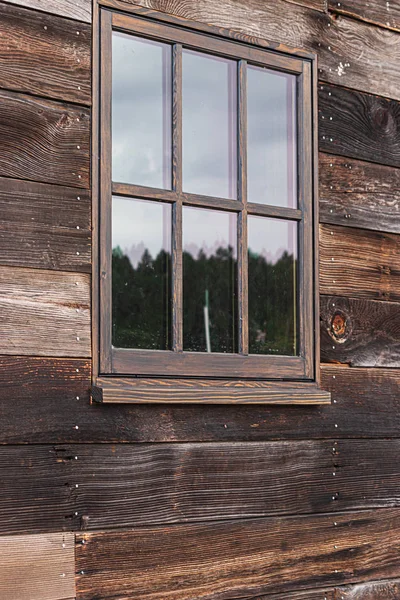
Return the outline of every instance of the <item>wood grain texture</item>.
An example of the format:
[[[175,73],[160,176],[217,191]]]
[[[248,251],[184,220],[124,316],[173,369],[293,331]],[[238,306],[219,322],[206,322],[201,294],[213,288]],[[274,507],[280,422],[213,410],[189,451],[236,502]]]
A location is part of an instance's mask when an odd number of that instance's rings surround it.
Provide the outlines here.
[[[379,0],[370,0],[366,2],[362,0],[345,0],[341,3],[336,0],[328,0],[329,10],[341,14],[365,21],[381,27],[385,27],[399,31],[400,29],[400,5],[396,2],[382,2]]]
[[[86,108],[63,104],[6,91],[0,91],[0,137],[2,141],[2,151],[0,155],[0,176],[8,177],[82,188],[89,188],[90,111]]]
[[[47,533],[38,535],[12,536],[0,537],[0,553],[2,557],[0,564],[0,598],[6,600],[68,600],[75,596],[74,569],[74,535],[70,533]]]
[[[322,294],[395,301],[400,301],[400,247],[398,235],[387,233],[383,233],[330,225],[320,225],[320,290]]]
[[[332,393],[333,405],[308,407],[300,406],[283,407],[275,406],[214,406],[98,405],[89,405],[90,365],[86,360],[76,360],[4,356],[0,360],[0,406],[1,416],[0,443],[15,443],[118,442],[258,441],[286,439],[369,438],[400,437],[400,375],[397,369],[352,368],[329,365],[322,365],[322,388]]]
[[[347,87],[400,100],[400,93],[396,82],[399,76],[400,46],[396,32],[384,31],[363,22],[341,17],[333,18],[330,14],[281,0],[272,3],[261,0],[248,0],[244,3],[233,0],[224,0],[216,3],[211,0],[200,0],[192,3],[182,0],[102,0],[104,4],[122,7],[128,9],[139,6],[164,12],[174,16],[203,24],[209,24],[216,27],[232,30],[232,37],[269,41],[279,49],[280,45],[316,53],[319,59],[320,79]]]
[[[107,440],[107,422],[110,432],[118,430],[120,414],[114,421],[107,412],[102,414],[94,412],[89,404],[90,372],[90,361],[81,359],[65,359],[0,356],[0,418],[2,425],[0,432],[0,443],[33,443],[42,441],[48,443],[66,439],[77,442],[83,437],[89,441],[92,435],[100,442],[99,432]],[[100,419],[100,424],[101,433],[95,423]],[[92,432],[90,428],[91,419],[94,419]]]
[[[91,23],[91,0],[2,0],[8,3],[21,6],[48,13],[54,14],[84,22]]]
[[[347,363],[353,366],[370,367],[389,367],[400,368],[400,304],[397,303],[345,298],[336,296],[321,296],[320,303],[321,329],[321,362]]]
[[[47,269],[91,272],[91,264],[90,198],[86,190],[29,182],[13,179],[0,178],[0,263],[6,265],[23,266]]]
[[[320,211],[320,222],[397,233],[400,233],[400,169],[328,154],[320,153],[319,157]]]
[[[123,444],[25,445],[0,447],[0,475],[2,483],[2,510],[0,514],[0,534],[86,529],[90,530],[224,520],[258,517],[325,513],[400,506],[398,454],[400,450],[400,440],[342,440],[333,439],[323,441],[233,442],[174,444]]]
[[[56,16],[52,16],[7,4],[0,4],[0,87],[30,94],[84,104],[91,104],[91,48],[91,27],[87,25]]]
[[[84,274],[6,267],[0,268],[0,310],[2,314],[0,353],[12,355],[65,356],[81,357],[90,356],[90,277]]]
[[[378,579],[398,576],[399,570],[398,558],[399,546],[400,512],[397,508],[379,511],[365,511],[328,516],[234,521],[204,525],[187,525],[82,534],[78,536],[76,550],[77,570],[85,573],[77,575],[77,597],[82,600],[88,600],[94,597],[145,600],[227,599],[260,593],[281,592]]]
[[[322,12],[326,12],[327,10],[327,0],[286,0],[289,2],[313,9],[314,10],[318,10]]]
[[[400,579],[383,581],[360,583],[360,584],[327,588],[316,590],[308,590],[299,592],[258,596],[244,599],[246,600],[398,600],[400,589]]]
[[[318,388],[314,384],[304,385],[292,383],[249,381],[232,380],[222,381],[211,380],[169,379],[121,378],[103,377],[96,380],[96,384],[92,389],[92,396],[95,401],[109,403],[176,403],[229,404],[233,403],[244,404],[310,404],[330,404],[330,394]]]
[[[19,445],[21,446],[0,446],[0,469],[2,485],[2,492],[0,518],[0,535],[75,530],[80,529],[80,521],[82,513],[78,514],[77,498],[80,492],[76,485],[76,471],[86,471],[86,485],[92,476],[78,461],[82,459],[79,444],[73,447],[57,446]]]
[[[324,152],[396,167],[400,167],[400,102],[340,87],[323,84],[319,86],[319,148]]]

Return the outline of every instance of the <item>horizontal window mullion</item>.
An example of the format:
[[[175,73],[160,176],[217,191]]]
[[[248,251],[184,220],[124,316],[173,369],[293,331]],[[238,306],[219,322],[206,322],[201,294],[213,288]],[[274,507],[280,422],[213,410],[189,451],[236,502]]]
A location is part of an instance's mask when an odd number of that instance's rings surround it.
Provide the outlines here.
[[[207,208],[240,212],[243,208],[242,204],[236,200],[183,193],[177,191],[154,188],[125,183],[113,182],[112,187],[112,194],[117,195],[173,203],[179,201],[188,206],[194,206]]]
[[[286,219],[291,220],[295,220],[300,221],[303,216],[302,210],[268,205],[253,203],[247,203],[248,214],[252,215]]]
[[[179,199],[179,194],[175,191],[136,185],[127,183],[113,182],[112,185],[112,193],[115,195],[126,196],[136,198],[147,199],[156,201],[175,202]]]
[[[239,212],[243,209],[243,205],[237,200],[205,196],[193,194],[182,194],[182,200],[184,205],[191,206],[204,207],[206,208],[223,210]]]

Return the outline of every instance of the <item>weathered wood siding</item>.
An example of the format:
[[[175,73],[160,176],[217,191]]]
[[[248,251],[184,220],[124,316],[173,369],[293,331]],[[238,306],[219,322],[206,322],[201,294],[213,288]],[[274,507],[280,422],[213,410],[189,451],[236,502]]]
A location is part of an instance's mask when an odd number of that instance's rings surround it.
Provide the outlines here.
[[[97,598],[150,600],[234,600],[395,600],[400,594],[399,528],[400,524],[400,129],[400,20],[398,7],[391,3],[320,0],[101,0],[105,4],[125,10],[140,5],[144,14],[154,9],[203,26],[231,28],[233,38],[251,37],[318,53],[321,335],[322,387],[332,392],[332,406],[90,405],[91,361],[91,274],[92,270],[90,161],[92,13],[91,0],[5,0],[0,5],[0,304],[1,315],[0,360],[0,549],[0,600],[93,600]]]

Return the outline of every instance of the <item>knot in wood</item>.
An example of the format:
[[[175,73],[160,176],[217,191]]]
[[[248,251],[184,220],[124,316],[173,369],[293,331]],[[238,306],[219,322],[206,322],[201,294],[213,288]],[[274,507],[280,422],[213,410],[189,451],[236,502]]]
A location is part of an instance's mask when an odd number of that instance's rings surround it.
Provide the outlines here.
[[[336,311],[331,320],[330,327],[330,336],[338,342],[344,343],[350,334],[351,325],[350,321],[345,314],[340,311]]]
[[[390,110],[390,106],[381,106],[376,107],[372,114],[374,125],[382,132],[389,134],[395,134],[397,129],[395,120]]]

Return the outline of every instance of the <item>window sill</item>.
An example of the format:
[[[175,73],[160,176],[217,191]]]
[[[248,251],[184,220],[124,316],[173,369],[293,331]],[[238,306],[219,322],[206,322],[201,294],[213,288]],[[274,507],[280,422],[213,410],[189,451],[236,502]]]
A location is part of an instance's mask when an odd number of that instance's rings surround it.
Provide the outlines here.
[[[107,377],[98,377],[93,386],[91,392],[92,401],[98,403],[121,403],[132,404],[155,403],[175,403],[182,404],[186,403],[209,404],[266,404],[289,405],[318,405],[331,403],[331,394],[319,388],[316,383],[276,382],[257,381],[207,380],[158,379]]]

